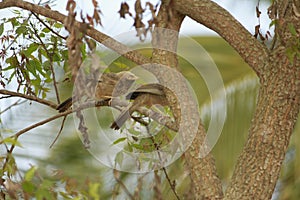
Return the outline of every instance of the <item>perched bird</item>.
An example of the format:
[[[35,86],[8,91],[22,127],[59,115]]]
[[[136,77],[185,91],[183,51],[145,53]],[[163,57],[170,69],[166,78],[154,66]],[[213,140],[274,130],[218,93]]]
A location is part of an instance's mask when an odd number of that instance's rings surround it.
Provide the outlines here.
[[[138,88],[134,91],[127,94],[126,97],[127,100],[133,100],[132,104],[123,111],[121,113],[117,118],[112,124],[110,128],[117,130],[125,123],[127,119],[131,118],[132,113],[138,109],[140,107],[151,107],[152,105],[156,105],[158,104],[163,106],[168,105],[168,101],[165,95],[165,87],[161,85],[157,84],[148,84],[142,86]]]
[[[134,74],[128,71],[121,71],[123,72],[115,73],[104,73],[100,76],[100,80],[99,80],[95,89],[95,99],[98,100],[110,98],[113,96],[115,97],[126,94],[126,92],[127,94],[129,89],[137,78]],[[59,112],[63,112],[69,109],[72,105],[74,100],[76,101],[75,97],[70,97],[59,105],[58,104],[57,110],[59,110]]]

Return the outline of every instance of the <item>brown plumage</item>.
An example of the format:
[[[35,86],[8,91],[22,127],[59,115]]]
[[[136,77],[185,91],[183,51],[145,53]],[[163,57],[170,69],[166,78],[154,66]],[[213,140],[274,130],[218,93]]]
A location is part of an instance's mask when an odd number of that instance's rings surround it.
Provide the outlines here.
[[[127,119],[131,118],[132,113],[138,109],[138,108],[143,106],[150,107],[157,104],[164,106],[169,104],[167,100],[164,92],[165,88],[161,85],[157,84],[148,84],[142,86],[138,88],[134,91],[127,94],[126,99],[131,100],[133,100],[133,103],[127,108],[123,111],[121,113],[118,117],[113,123],[110,127],[111,128],[117,130],[125,123]]]
[[[137,78],[135,75],[130,72],[126,71],[121,71],[123,72],[115,73],[105,73],[101,75],[100,80],[99,80],[95,90],[95,99],[98,100],[110,98],[113,96],[116,97],[127,93],[129,91],[128,90]],[[59,112],[63,112],[67,110],[72,106],[74,99],[75,98],[70,97],[58,106],[57,109]]]

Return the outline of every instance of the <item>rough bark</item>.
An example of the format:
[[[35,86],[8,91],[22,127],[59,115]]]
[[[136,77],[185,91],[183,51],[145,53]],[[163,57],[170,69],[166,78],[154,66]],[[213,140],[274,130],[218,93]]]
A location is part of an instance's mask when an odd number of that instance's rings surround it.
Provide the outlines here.
[[[225,194],[225,199],[270,199],[274,190],[293,129],[299,113],[300,95],[300,65],[299,58],[294,58],[292,63],[288,58],[286,51],[289,45],[294,45],[292,36],[288,28],[288,23],[294,24],[296,30],[300,30],[299,22],[298,18],[293,10],[293,5],[287,1],[280,1],[278,5],[279,14],[280,18],[277,27],[277,43],[276,48],[269,52],[265,46],[258,41],[239,23],[225,10],[213,2],[206,0],[199,1],[195,0],[174,0],[176,9],[220,34],[241,56],[257,74],[260,79],[261,87],[258,99],[256,111],[252,123],[247,142],[239,158],[230,184]]]
[[[206,132],[200,120],[196,135],[189,149],[185,153],[186,161],[190,169],[193,191],[193,195],[195,199],[220,199],[223,197],[222,186],[221,182],[217,175],[215,163],[213,156],[209,153],[205,158],[200,158],[200,147],[204,145],[204,141],[206,134]],[[183,15],[173,9],[173,4],[166,1],[163,1],[158,14],[158,22],[155,27],[162,28],[166,28],[166,34],[163,29],[161,33],[154,34],[152,43],[154,48],[151,61],[179,69],[177,65],[177,55],[171,52],[176,52],[179,30],[184,17]],[[174,78],[174,85],[183,91],[179,94],[185,94],[188,90],[178,79]],[[182,118],[178,105],[171,105],[175,118]],[[180,102],[185,102],[188,104],[192,104],[191,99],[184,99]],[[162,79],[170,79],[170,74],[163,74]],[[189,126],[193,125],[193,123],[186,124],[186,132],[189,133]],[[192,116],[187,116],[192,118],[190,119],[182,119],[188,123],[193,121]],[[188,96],[182,95],[182,97],[188,98]],[[173,32],[167,31],[169,30],[176,30]],[[172,95],[167,95],[171,98],[172,98]],[[171,102],[175,102],[172,99]],[[185,107],[189,109],[189,106]]]
[[[299,61],[291,64],[286,55],[283,49],[273,54],[271,58],[273,64],[265,66],[268,70],[262,83],[257,103],[257,107],[248,136],[247,142],[239,158],[232,177],[231,182],[226,192],[226,199],[271,199],[280,171],[294,126],[298,116],[300,104],[300,87],[299,83],[300,79]]]
[[[272,51],[267,64],[263,66],[262,71],[259,77],[261,84],[255,115],[253,119],[246,144],[238,161],[232,178],[231,183],[226,192],[226,199],[271,199],[277,181],[279,177],[280,171],[289,143],[291,135],[298,117],[300,106],[300,60],[299,56],[290,57],[286,51],[294,46],[296,38],[299,38],[300,31],[300,23],[293,10],[293,4],[288,1],[279,1],[279,7],[277,9],[279,13],[278,23],[276,27],[276,36],[275,47]],[[298,32],[294,37],[287,25],[292,24]]]
[[[268,50],[266,46],[261,43],[248,32],[243,25],[238,22],[230,13],[212,1],[208,0],[173,0],[175,9],[216,32],[230,44],[239,54],[251,68],[259,74],[261,69],[265,64],[266,60],[268,60]]]

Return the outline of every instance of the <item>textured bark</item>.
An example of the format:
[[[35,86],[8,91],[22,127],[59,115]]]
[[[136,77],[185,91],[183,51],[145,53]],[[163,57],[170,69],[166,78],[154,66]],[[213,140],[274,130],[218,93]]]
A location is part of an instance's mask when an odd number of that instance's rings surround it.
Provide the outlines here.
[[[287,26],[290,23],[294,24],[295,28],[299,30],[299,20],[294,20],[292,4],[288,5],[290,1],[280,1],[278,10],[280,18],[277,33],[280,38],[276,48],[270,53],[263,44],[259,43],[249,32],[226,11],[213,2],[206,0],[199,1],[195,0],[174,0],[176,9],[182,13],[187,15],[202,24],[212,29],[218,33],[231,45],[252,68],[257,74],[260,79],[262,85],[260,91],[256,110],[249,133],[249,137],[242,153],[237,163],[231,183],[226,192],[226,199],[270,199],[274,190],[289,141],[292,132],[299,113],[300,91],[300,81],[299,58],[294,59],[293,64],[288,60],[286,50],[291,44],[292,38]],[[286,15],[289,15],[288,20]]]
[[[215,161],[211,153],[207,154],[204,158],[200,158],[201,152],[199,151],[204,149],[199,147],[203,145],[203,140],[204,142],[206,131],[201,123],[198,128],[197,134],[192,143],[190,147],[185,153],[186,161],[189,167],[192,181],[194,195],[195,199],[222,199],[223,197],[222,184],[220,179],[217,174],[216,168]]]
[[[252,123],[247,141],[241,155],[238,160],[231,182],[226,192],[226,199],[271,199],[280,171],[294,126],[298,116],[300,104],[300,75],[299,60],[292,65],[288,59],[283,48],[271,56],[272,64],[266,66],[267,73],[265,73],[258,98],[257,108]]]
[[[300,32],[300,22],[295,15],[292,4],[287,1],[280,1],[278,9],[279,15],[278,24],[276,27],[276,36],[275,47],[272,51],[267,64],[263,66],[261,73],[259,75],[261,86],[256,110],[249,133],[249,137],[241,155],[238,161],[232,178],[231,183],[226,192],[226,199],[271,199],[289,143],[291,135],[298,117],[300,106],[300,58],[296,56],[288,58],[287,49],[295,47],[299,49],[294,42],[296,38],[299,38]],[[298,32],[297,35],[293,35],[287,25],[292,24]]]
[[[280,1],[278,7],[280,19],[276,31],[277,37],[276,48],[269,52],[264,45],[259,42],[239,23],[226,11],[213,2],[206,0],[199,1],[195,0],[174,0],[176,9],[217,32],[231,45],[252,68],[257,74],[260,79],[261,85],[256,111],[252,123],[247,142],[238,161],[230,184],[225,194],[225,199],[270,199],[274,190],[293,129],[299,113],[300,95],[300,67],[299,57],[293,59],[293,63],[288,59],[286,50],[294,45],[292,35],[288,28],[289,23],[293,24],[296,30],[300,31],[299,20],[295,17],[292,4],[287,1]]]
[[[221,182],[217,175],[215,163],[214,159],[210,153],[204,158],[200,158],[200,148],[203,144],[206,133],[202,123],[199,122],[197,133],[189,149],[185,153],[186,161],[190,169],[193,191],[193,195],[195,199],[221,199],[223,195]],[[164,30],[153,35],[153,39],[152,43],[154,48],[152,56],[152,62],[158,63],[177,68],[179,70],[177,66],[177,55],[171,52],[176,52],[178,37],[177,31],[179,31],[184,16],[173,9],[173,4],[163,1],[162,5],[158,14],[158,23],[156,27],[169,29],[164,32]],[[180,79],[173,77],[174,83],[178,89],[183,91],[179,94],[184,94],[188,91],[187,87],[181,83]],[[178,105],[174,104],[175,105],[170,105],[174,114],[175,118],[179,119],[183,117],[180,112]],[[192,115],[190,119],[182,119],[189,123],[181,125],[187,127],[185,129],[188,136],[189,126],[193,125],[193,120]],[[165,78],[170,80],[170,74],[162,74],[162,82]],[[188,104],[192,104],[191,99],[185,99],[179,101]],[[188,98],[188,95],[180,95],[183,97]],[[170,32],[169,30],[175,30],[174,32]],[[161,74],[157,74],[158,79]],[[167,95],[171,98],[172,98],[172,95]],[[177,102],[171,99],[171,102]],[[193,114],[193,111],[188,112]]]
[[[227,11],[221,7],[217,4],[209,0],[173,0],[175,9],[188,16],[198,22],[211,29],[217,33],[229,43],[240,55],[249,65],[255,71],[259,74],[261,69],[265,64],[266,60],[268,60],[268,50],[265,45],[264,45],[257,40]]]

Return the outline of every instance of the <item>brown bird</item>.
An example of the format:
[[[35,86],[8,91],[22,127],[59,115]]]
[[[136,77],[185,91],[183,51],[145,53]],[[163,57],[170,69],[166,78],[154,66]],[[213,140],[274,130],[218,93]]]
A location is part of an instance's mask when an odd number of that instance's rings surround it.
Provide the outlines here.
[[[154,105],[158,104],[163,106],[168,105],[168,101],[165,95],[165,94],[164,90],[167,89],[163,86],[158,84],[148,84],[142,86],[138,88],[134,91],[129,93],[126,95],[126,99],[131,100],[133,100],[133,103],[127,108],[123,111],[121,113],[113,123],[110,127],[111,128],[117,130],[125,123],[127,119],[131,118],[132,113],[138,109],[138,108],[143,106],[150,107]]]
[[[115,97],[126,94],[127,93],[129,89],[137,78],[134,74],[128,71],[121,71],[123,72],[115,73],[104,73],[101,75],[95,90],[95,99],[98,100],[110,98],[113,96]],[[59,105],[58,104],[57,110],[59,110],[59,112],[63,112],[67,110],[71,107],[73,103],[71,103],[75,100],[74,97],[70,97]]]

